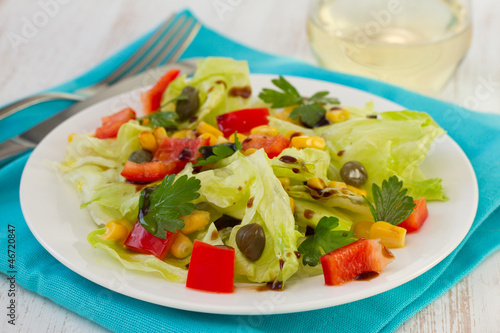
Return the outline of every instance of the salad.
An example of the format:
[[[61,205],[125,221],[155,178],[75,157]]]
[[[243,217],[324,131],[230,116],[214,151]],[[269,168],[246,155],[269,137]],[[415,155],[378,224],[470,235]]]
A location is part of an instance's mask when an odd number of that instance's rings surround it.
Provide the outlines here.
[[[57,165],[58,171],[77,188],[81,199],[81,208],[87,209],[97,228],[87,236],[90,245],[109,254],[129,269],[156,274],[172,282],[185,283],[188,288],[221,293],[233,292],[235,282],[266,284],[272,289],[282,290],[290,279],[323,274],[327,285],[340,285],[350,280],[374,278],[395,258],[389,249],[405,246],[406,232],[417,232],[428,216],[426,201],[447,199],[440,179],[427,179],[419,168],[434,140],[445,133],[427,114],[415,111],[374,112],[372,102],[361,108],[344,105],[324,90],[304,98],[284,77],[278,77],[257,95],[252,93],[249,70],[246,62],[225,58],[207,58],[198,62],[198,68],[191,79],[175,70],[169,71],[150,89],[141,94],[142,116],[129,107],[104,117],[94,133],[70,134],[65,159]]]

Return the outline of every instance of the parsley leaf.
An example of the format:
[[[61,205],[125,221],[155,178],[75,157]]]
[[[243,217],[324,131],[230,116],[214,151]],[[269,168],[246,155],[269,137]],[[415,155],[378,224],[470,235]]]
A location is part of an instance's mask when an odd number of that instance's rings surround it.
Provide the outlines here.
[[[163,112],[158,112],[152,113],[146,117],[150,120],[150,124],[153,128],[160,127],[177,127],[177,125],[175,121],[174,120],[178,118],[178,116],[175,112],[167,111],[161,111]]]
[[[351,243],[355,241],[353,232],[341,230],[331,230],[339,226],[339,220],[335,217],[324,216],[320,220],[314,230],[314,234],[310,236],[299,245],[298,250],[302,257],[304,265],[316,266],[319,262],[322,255],[330,252],[336,249]]]
[[[312,103],[310,104],[304,104],[297,107],[293,109],[289,116],[292,119],[296,119],[300,117],[301,122],[305,124],[310,127],[314,127],[320,120],[320,119],[324,117],[326,113],[326,110],[320,104],[316,103]]]
[[[303,99],[298,92],[287,80],[280,76],[279,79],[273,79],[272,83],[284,92],[280,92],[272,89],[264,88],[262,92],[257,96],[262,100],[267,103],[271,104],[271,108],[280,108],[295,105],[299,105],[303,103]]]
[[[384,221],[394,225],[396,225],[404,221],[413,211],[415,206],[414,199],[410,196],[406,195],[407,189],[402,189],[403,182],[399,180],[397,176],[392,176],[387,180],[383,180],[381,189],[377,184],[372,184],[372,190],[374,202],[374,205],[365,198],[368,203],[375,222],[380,221]]]
[[[283,91],[277,91],[272,89],[264,88],[258,97],[263,101],[270,104],[272,108],[281,108],[291,106],[297,106],[292,111],[290,115],[290,119],[296,119],[300,117],[301,122],[307,126],[312,128],[325,116],[326,110],[323,105],[326,104],[341,104],[337,98],[327,97],[329,93],[326,91],[321,91],[314,94],[314,95],[307,99],[302,98],[296,89],[287,80],[280,76],[279,79],[272,80],[273,84]]]
[[[209,164],[215,163],[229,156],[242,149],[242,146],[237,137],[237,132],[235,132],[234,137],[234,150],[228,145],[224,144],[220,144],[212,147],[212,151],[213,155],[208,156],[206,159],[200,158],[195,166],[201,166]],[[198,149],[201,153],[202,148]]]
[[[162,239],[166,238],[166,230],[172,232],[184,228],[184,221],[178,217],[181,215],[189,215],[192,211],[197,209],[197,206],[190,202],[201,196],[198,192],[201,186],[200,181],[194,177],[182,176],[175,180],[175,175],[170,175],[163,179],[162,183],[150,193],[147,198],[146,191],[141,192],[141,197],[139,207],[141,213],[145,205],[149,204],[148,208],[144,209],[145,215],[139,213],[139,223],[148,231],[153,235]]]

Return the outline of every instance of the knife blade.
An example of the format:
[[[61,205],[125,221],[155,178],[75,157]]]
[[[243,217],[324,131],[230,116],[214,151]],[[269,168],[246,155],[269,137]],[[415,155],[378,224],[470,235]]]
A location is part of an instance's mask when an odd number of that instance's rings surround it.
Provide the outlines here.
[[[160,77],[167,71],[175,68],[181,70],[182,74],[191,75],[196,69],[197,58],[165,65],[142,73],[119,82],[113,85],[99,93],[81,102],[76,103],[19,135],[0,143],[0,165],[3,165],[18,155],[34,148],[40,143],[47,134],[60,124],[77,113],[97,103],[118,95],[138,88],[150,86],[159,80]]]

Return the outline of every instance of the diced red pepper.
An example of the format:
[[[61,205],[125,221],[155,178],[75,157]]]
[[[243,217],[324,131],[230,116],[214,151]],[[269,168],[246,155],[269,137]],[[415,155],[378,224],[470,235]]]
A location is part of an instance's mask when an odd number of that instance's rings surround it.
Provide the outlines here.
[[[249,133],[252,128],[262,125],[267,125],[269,122],[267,117],[269,116],[269,112],[267,108],[254,108],[250,109],[245,109],[237,111],[230,112],[216,117],[219,129],[222,131],[225,137],[228,137],[236,131],[243,134]]]
[[[232,293],[234,290],[234,278],[235,252],[233,248],[226,246],[214,246],[195,239],[189,266],[187,278],[186,287],[199,290],[220,293]]]
[[[279,134],[275,136],[267,136],[260,134],[250,134],[242,143],[242,149],[243,151],[249,148],[259,149],[263,147],[269,158],[273,158],[279,155],[284,149],[289,147],[290,142],[283,135]]]
[[[163,93],[167,88],[170,83],[180,74],[180,70],[176,69],[172,69],[165,74],[150,90],[146,91],[141,94],[141,99],[143,106],[144,113],[147,115],[159,109],[161,105],[161,101]]]
[[[329,253],[324,255],[320,258],[324,274],[325,285],[340,285],[356,278],[378,275],[385,266],[394,260],[394,256],[390,251],[385,248],[380,239],[367,239],[362,238],[352,243],[337,249]]]
[[[162,161],[167,166],[168,174],[175,174],[181,171],[185,167],[187,163],[191,162],[195,164],[197,159],[202,155],[198,151],[201,146],[208,145],[209,139],[172,138],[168,137],[163,139],[152,161]]]
[[[96,138],[103,139],[114,138],[116,137],[121,126],[129,121],[129,120],[136,119],[136,114],[134,110],[130,108],[125,108],[125,109],[106,117],[101,118],[102,126],[96,130]]]
[[[142,183],[149,183],[163,179],[166,175],[179,173],[185,167],[188,162],[196,163],[197,158],[202,155],[197,150],[203,145],[208,145],[208,139],[202,139],[172,138],[167,137],[163,140],[154,157],[152,162],[139,164],[129,161],[127,161],[121,173],[127,180]]]
[[[401,222],[398,226],[404,228],[409,232],[413,232],[419,230],[427,218],[428,216],[428,211],[425,198],[421,198],[415,201],[416,207],[415,205],[414,210],[412,213],[405,221]]]
[[[133,229],[127,238],[124,244],[128,247],[137,252],[147,254],[151,254],[157,257],[162,260],[166,257],[169,251],[177,236],[177,233],[174,233],[167,231],[167,235],[165,239],[158,238],[150,233],[138,222],[136,222]]]

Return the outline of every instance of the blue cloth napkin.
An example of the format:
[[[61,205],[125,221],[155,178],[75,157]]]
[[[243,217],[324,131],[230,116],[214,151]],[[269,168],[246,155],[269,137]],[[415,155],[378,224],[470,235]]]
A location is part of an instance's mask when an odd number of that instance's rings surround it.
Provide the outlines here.
[[[36,241],[24,221],[19,202],[19,184],[22,171],[29,154],[20,157],[0,169],[0,209],[2,213],[0,239],[3,249],[0,253],[0,271],[7,274],[9,268],[7,248],[8,224],[15,227],[16,244],[15,273],[17,283],[113,331],[122,332],[158,331],[179,332],[231,331],[244,332],[261,331],[284,332],[330,331],[343,332],[391,332],[406,320],[449,289],[467,274],[488,255],[500,247],[500,196],[496,195],[500,182],[500,116],[472,112],[458,106],[440,101],[380,82],[330,71],[313,66],[296,59],[274,56],[254,50],[227,39],[203,26],[195,39],[182,58],[212,56],[226,56],[249,61],[251,72],[302,76],[334,82],[353,87],[379,95],[411,109],[426,111],[436,120],[463,149],[472,163],[478,179],[480,196],[478,211],[472,228],[458,248],[434,268],[417,278],[399,287],[373,297],[348,304],[324,309],[300,313],[268,316],[233,316],[202,314],[168,308],[140,301],[112,292],[81,277],[64,266],[55,259]],[[66,106],[68,102],[52,102],[29,108],[0,122],[0,142],[25,130]],[[113,70],[140,46],[149,35],[146,35],[86,74],[53,90],[70,91],[96,81]],[[177,15],[193,15],[185,11]]]

